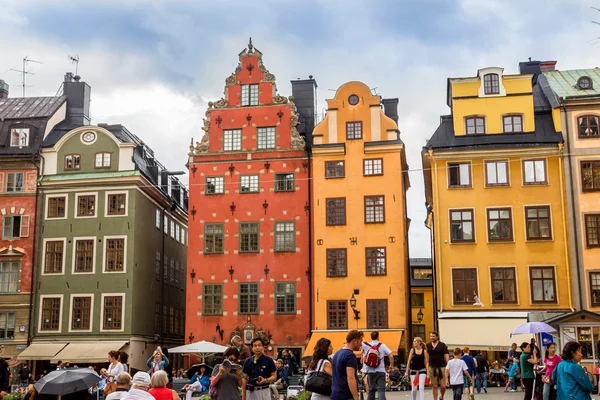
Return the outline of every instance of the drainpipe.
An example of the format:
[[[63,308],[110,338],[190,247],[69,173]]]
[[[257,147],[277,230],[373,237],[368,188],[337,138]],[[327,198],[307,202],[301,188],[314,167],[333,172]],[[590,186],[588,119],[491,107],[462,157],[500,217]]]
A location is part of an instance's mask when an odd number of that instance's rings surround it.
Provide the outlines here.
[[[565,130],[570,177],[571,206],[573,211],[573,218],[575,253],[575,263],[577,280],[577,284],[579,291],[579,309],[584,311],[583,297],[585,292],[582,287],[581,270],[580,260],[579,256],[581,248],[580,239],[580,235],[578,229],[576,207],[574,182],[576,182],[576,179],[574,175],[572,159],[572,151],[570,141],[569,124],[568,113],[565,104],[562,104],[562,113],[565,123]],[[565,249],[567,252],[567,265],[569,266],[568,260],[569,254],[566,240],[568,237],[566,231],[567,217],[563,216],[563,220],[565,240]],[[564,172],[562,163],[563,158],[559,157],[561,164],[560,176],[562,186],[562,181]],[[561,189],[561,200],[564,192]],[[563,215],[565,210],[563,202]],[[573,311],[572,303],[570,308]],[[573,302],[571,298],[569,302]]]
[[[161,332],[160,336],[161,350],[164,346],[164,338],[165,332],[163,331],[165,319],[164,304],[165,287],[166,283],[164,279],[165,266],[165,262],[168,262],[165,252],[165,221],[166,209],[163,206],[161,215],[163,228],[161,234],[161,249],[162,253],[161,278],[161,289],[160,318],[160,327],[159,331]],[[168,231],[168,223],[167,225],[167,233]],[[184,340],[185,343],[185,337]]]
[[[436,286],[437,278],[436,268],[437,258],[435,255],[435,247],[437,243],[434,235],[436,227],[435,224],[435,218],[436,216],[433,210],[433,205],[426,205],[432,209],[428,210],[428,214],[431,214],[431,223],[430,234],[431,248],[432,270],[432,282],[434,290],[432,290],[434,308],[433,306],[434,318],[434,330],[439,332],[437,313],[438,315],[437,306],[437,290],[435,290]]]
[[[307,278],[309,279],[309,330],[308,334],[311,335],[313,323],[313,272],[313,248],[312,217],[313,213],[312,206],[312,181],[311,176],[312,172],[311,167],[311,149],[309,148],[307,152],[308,158],[308,205],[309,207],[307,212],[308,214],[308,245],[309,257],[308,274]]]
[[[31,265],[30,294],[30,301],[29,299],[30,309],[28,319],[27,347],[31,344],[33,328],[32,327],[34,308],[34,292],[36,291],[34,287],[35,283],[35,276],[38,257],[36,256],[37,238],[37,226],[36,222],[38,219],[38,201],[41,194],[40,184],[39,180],[41,176],[40,171],[40,165],[35,162],[35,157],[39,156],[42,163],[44,159],[39,152],[33,156],[31,162],[35,167],[37,172],[35,204],[34,209],[36,218],[29,223],[34,225]],[[43,220],[41,217],[39,220]]]
[[[573,307],[572,298],[571,276],[570,269],[570,264],[568,248],[568,243],[567,222],[565,214],[565,210],[564,191],[562,190],[564,182],[563,161],[562,152],[563,154],[563,144],[559,144],[559,174],[561,189],[560,187],[561,199],[561,206],[563,217],[562,225],[563,225],[564,248],[565,252],[565,259],[567,271],[567,282],[569,302],[569,307],[571,312],[575,311]],[[579,274],[579,269],[577,270],[578,274]],[[580,279],[578,283],[581,283]]]
[[[433,173],[433,182],[432,187],[434,195],[434,204],[439,207],[439,191],[437,187],[438,181],[438,177],[437,172],[438,170],[436,161],[433,154],[433,150],[429,149],[428,153],[430,158],[433,162],[430,167]],[[437,259],[435,255],[441,257],[440,244],[440,234],[439,229],[434,229],[434,241],[435,249],[434,258]],[[436,315],[439,313],[443,312],[443,285],[435,285],[435,293],[439,288],[439,299],[441,299],[439,310],[436,311]],[[433,213],[434,219],[433,226],[435,227],[439,226],[437,218],[438,218],[437,213]],[[434,265],[435,267],[434,273],[437,281],[438,271],[437,272],[438,264],[436,260]],[[436,296],[437,299],[437,293]],[[437,303],[436,306],[437,309]]]
[[[404,216],[404,220],[403,245],[405,249],[405,256],[404,263],[406,273],[405,274],[407,285],[405,285],[406,292],[405,293],[405,306],[406,320],[410,322],[406,328],[409,336],[404,336],[405,345],[404,346],[405,352],[413,345],[409,338],[413,338],[412,321],[412,315],[411,295],[412,291],[411,280],[410,252],[409,243],[409,227],[407,221],[408,215],[406,195],[407,191],[408,180],[404,181],[404,173],[401,173],[402,184],[402,196]],[[404,148],[404,161],[407,166],[406,153]]]

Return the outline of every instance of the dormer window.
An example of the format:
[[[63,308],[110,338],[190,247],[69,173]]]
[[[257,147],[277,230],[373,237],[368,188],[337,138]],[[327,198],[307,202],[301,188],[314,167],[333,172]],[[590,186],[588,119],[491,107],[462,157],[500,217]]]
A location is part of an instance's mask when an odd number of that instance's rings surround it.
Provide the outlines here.
[[[577,84],[577,88],[580,90],[592,90],[593,88],[593,82],[590,77],[586,76],[583,76],[578,79]]]
[[[499,82],[499,78],[498,74],[492,73],[493,74],[488,74],[484,75],[484,93],[487,95],[495,94],[499,94],[500,93]]]
[[[29,134],[30,130],[27,128],[12,128],[11,131],[11,142],[10,147],[27,147],[29,142]]]
[[[258,84],[254,84],[250,85],[241,85],[241,106],[253,106],[258,105]]]
[[[485,134],[485,117],[475,116],[471,117],[465,117],[466,131],[466,135],[472,135]]]

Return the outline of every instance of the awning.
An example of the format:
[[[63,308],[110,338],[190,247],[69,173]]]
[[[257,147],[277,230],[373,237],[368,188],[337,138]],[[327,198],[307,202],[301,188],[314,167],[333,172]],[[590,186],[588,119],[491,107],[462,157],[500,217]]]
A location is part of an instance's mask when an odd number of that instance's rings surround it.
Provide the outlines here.
[[[321,330],[317,331],[313,331],[309,342],[306,346],[303,353],[303,357],[312,355],[315,346],[319,339],[325,338],[329,339],[332,343],[334,353],[345,345],[348,331],[334,331]],[[393,355],[396,355],[404,331],[403,329],[398,329],[396,330],[379,330],[379,341],[387,345],[392,352]],[[365,334],[363,341],[368,342],[370,341],[370,332],[364,332]]]
[[[91,363],[108,362],[108,353],[113,350],[119,350],[128,342],[124,341],[96,341],[94,342],[71,342],[61,351],[52,358],[51,362],[55,363],[59,361],[74,363],[76,362],[87,363]]]
[[[20,353],[17,357],[20,360],[50,360],[68,344],[64,342],[62,343],[33,343]]]
[[[520,335],[511,337],[512,332],[519,324],[527,322],[527,317],[505,318],[453,318],[446,316],[438,319],[440,338],[449,348],[451,352],[453,348],[467,346],[472,350],[499,351],[508,351],[513,342],[518,342],[529,341],[533,335]]]

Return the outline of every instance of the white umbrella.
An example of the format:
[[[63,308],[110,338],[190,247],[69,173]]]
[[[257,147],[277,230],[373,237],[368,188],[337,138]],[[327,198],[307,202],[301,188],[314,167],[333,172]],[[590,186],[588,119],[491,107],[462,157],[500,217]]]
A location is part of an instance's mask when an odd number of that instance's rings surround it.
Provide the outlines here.
[[[551,333],[556,332],[556,329],[547,324],[543,322],[527,322],[529,323],[524,323],[520,325],[511,333],[511,337],[518,334],[530,334],[547,333]]]
[[[176,347],[168,350],[170,354],[173,353],[193,353],[198,354],[202,356],[202,361],[204,362],[206,356],[217,353],[221,353],[225,352],[228,348],[227,346],[223,346],[212,342],[208,342],[203,340],[203,341],[198,342]]]

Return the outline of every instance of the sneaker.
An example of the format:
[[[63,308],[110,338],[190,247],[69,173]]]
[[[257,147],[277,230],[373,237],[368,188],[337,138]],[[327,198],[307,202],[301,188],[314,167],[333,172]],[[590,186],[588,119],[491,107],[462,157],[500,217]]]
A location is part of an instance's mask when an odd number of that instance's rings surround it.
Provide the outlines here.
[[[483,388],[484,392],[487,393],[488,393],[486,388]]]
[[[471,394],[469,398],[471,399],[469,400],[475,400],[475,395],[473,394]]]
[[[516,392],[516,390],[515,389],[511,389],[510,392]]]

